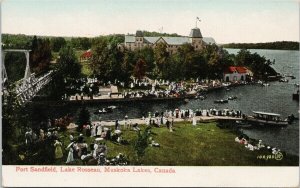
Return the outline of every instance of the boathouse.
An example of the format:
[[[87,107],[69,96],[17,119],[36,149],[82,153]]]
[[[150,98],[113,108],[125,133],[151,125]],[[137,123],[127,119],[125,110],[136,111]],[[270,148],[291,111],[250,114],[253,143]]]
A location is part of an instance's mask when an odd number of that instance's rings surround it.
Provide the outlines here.
[[[249,76],[249,72],[247,68],[246,67],[238,66],[231,66],[224,70],[223,76],[225,77],[223,77],[224,81],[228,82],[245,81],[247,76],[248,74]]]

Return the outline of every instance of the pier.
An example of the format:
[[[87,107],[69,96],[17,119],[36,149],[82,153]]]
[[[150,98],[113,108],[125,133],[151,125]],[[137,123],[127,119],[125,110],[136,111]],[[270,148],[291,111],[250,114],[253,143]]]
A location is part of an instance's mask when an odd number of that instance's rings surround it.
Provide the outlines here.
[[[208,116],[195,116],[197,122],[204,122],[216,120],[229,120],[236,121],[244,119],[239,117],[225,116],[217,116],[212,115]],[[121,126],[126,124],[124,123],[127,122],[127,125],[130,120],[132,125],[137,123],[138,125],[142,125],[146,124],[146,121],[149,120],[149,118],[132,118],[134,119],[130,119],[124,120],[126,119],[120,120],[118,122]],[[95,124],[100,124],[103,126],[114,126],[116,120],[106,120],[102,121],[98,120],[99,121],[93,121],[90,123]],[[170,120],[171,122],[172,118],[173,118],[174,122],[179,122],[188,121],[192,122],[192,118],[183,118],[167,117],[169,118],[164,118]],[[69,126],[69,128],[72,128],[72,126]],[[155,119],[156,118],[151,118],[151,119]]]

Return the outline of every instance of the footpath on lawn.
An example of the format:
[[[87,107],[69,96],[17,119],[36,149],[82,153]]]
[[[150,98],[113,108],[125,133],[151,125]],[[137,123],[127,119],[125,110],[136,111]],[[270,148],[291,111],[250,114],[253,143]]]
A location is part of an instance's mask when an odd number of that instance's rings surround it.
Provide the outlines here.
[[[110,141],[104,141],[108,148],[108,157],[113,157],[121,153],[125,155],[129,161],[129,165],[149,165],[166,166],[170,165],[175,166],[298,166],[299,158],[300,157],[284,153],[281,160],[261,158],[261,156],[273,155],[268,149],[251,151],[242,144],[235,142],[235,139],[238,135],[231,129],[220,128],[215,121],[204,123],[198,123],[197,126],[192,126],[191,122],[185,121],[180,122],[175,122],[173,128],[174,132],[170,132],[165,126],[159,128],[155,127],[151,127],[151,136],[154,141],[160,144],[160,147],[153,147],[149,146],[146,150],[145,156],[137,162],[136,154],[134,149],[134,145],[137,135],[136,131],[126,129],[122,131],[122,138],[130,144],[124,145]],[[70,130],[61,133],[61,137],[65,147],[70,143],[69,136],[71,133],[76,137],[80,134],[73,129],[68,129]],[[68,151],[65,151],[63,161],[56,161],[58,165],[65,165],[64,161],[66,161]],[[94,142],[95,138],[91,137],[85,137],[85,142],[89,144]],[[78,160],[73,164],[78,165],[82,165],[82,161]],[[146,125],[138,126],[144,131]]]

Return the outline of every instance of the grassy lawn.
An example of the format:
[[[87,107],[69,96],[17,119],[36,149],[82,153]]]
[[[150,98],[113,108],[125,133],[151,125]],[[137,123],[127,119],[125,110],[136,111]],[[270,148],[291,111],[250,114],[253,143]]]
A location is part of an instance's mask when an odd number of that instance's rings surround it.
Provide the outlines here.
[[[140,162],[144,165],[154,165],[195,166],[266,166],[280,166],[284,165],[289,166],[294,165],[294,166],[298,165],[298,156],[284,155],[283,160],[268,159],[270,160],[258,159],[257,156],[262,155],[270,155],[270,153],[266,150],[249,151],[245,146],[234,141],[236,135],[229,130],[217,127],[215,122],[200,124],[194,128],[189,122],[184,122],[182,123],[176,123],[174,127],[174,132],[169,132],[166,127],[156,128],[151,129],[153,141],[160,143],[160,147],[147,147],[145,155]],[[108,148],[108,157],[113,157],[120,153],[125,154],[129,160],[131,165],[137,165],[135,151],[133,146],[137,136],[135,131],[124,130],[122,135],[124,139],[128,141],[129,145],[121,145],[110,141],[106,141]],[[62,133],[64,145],[69,145],[68,137],[70,131]],[[85,139],[88,144],[92,142],[95,139],[90,137]],[[78,133],[74,131],[74,135],[78,136]],[[68,156],[66,151],[64,159]],[[142,129],[146,128],[142,125]]]
[[[81,62],[82,67],[81,70],[81,74],[84,76],[88,77],[92,75],[92,72],[90,68],[89,67],[89,62]]]

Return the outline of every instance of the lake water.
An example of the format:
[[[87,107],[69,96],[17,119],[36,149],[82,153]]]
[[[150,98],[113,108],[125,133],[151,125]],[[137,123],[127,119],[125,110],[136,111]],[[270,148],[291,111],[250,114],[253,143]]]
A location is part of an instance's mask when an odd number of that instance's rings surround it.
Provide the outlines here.
[[[100,116],[94,115],[93,112],[97,109],[102,108],[107,106],[107,104],[89,104],[87,107],[91,113],[91,120],[98,120],[101,118],[103,120],[123,119],[126,114],[130,118],[138,118],[149,112],[172,110],[176,108],[187,109],[209,109],[211,108],[222,109],[226,108],[240,110],[246,114],[252,114],[252,111],[261,111],[277,113],[281,114],[283,119],[289,115],[292,114],[299,118],[299,103],[292,100],[292,93],[295,91],[294,84],[299,83],[299,51],[275,50],[249,50],[264,56],[268,59],[275,59],[276,63],[272,66],[279,72],[289,73],[297,77],[287,83],[277,82],[271,82],[269,87],[264,87],[256,85],[251,85],[236,87],[227,92],[225,89],[214,91],[209,93],[207,99],[203,100],[192,99],[187,105],[182,101],[148,102],[143,102],[139,101],[119,104],[108,104],[119,106],[113,113]],[[258,139],[262,139],[264,143],[269,144],[289,153],[298,155],[299,151],[299,122],[294,122],[294,123],[283,128],[271,129],[252,129],[244,130],[245,133],[252,138]],[[33,116],[46,117],[58,117],[63,114],[70,113],[76,116],[81,106],[67,106],[65,107],[41,107],[33,109]],[[229,96],[236,96],[239,98],[226,104],[214,104],[214,100],[226,98]],[[231,53],[235,54],[240,50],[234,49],[226,49]]]

